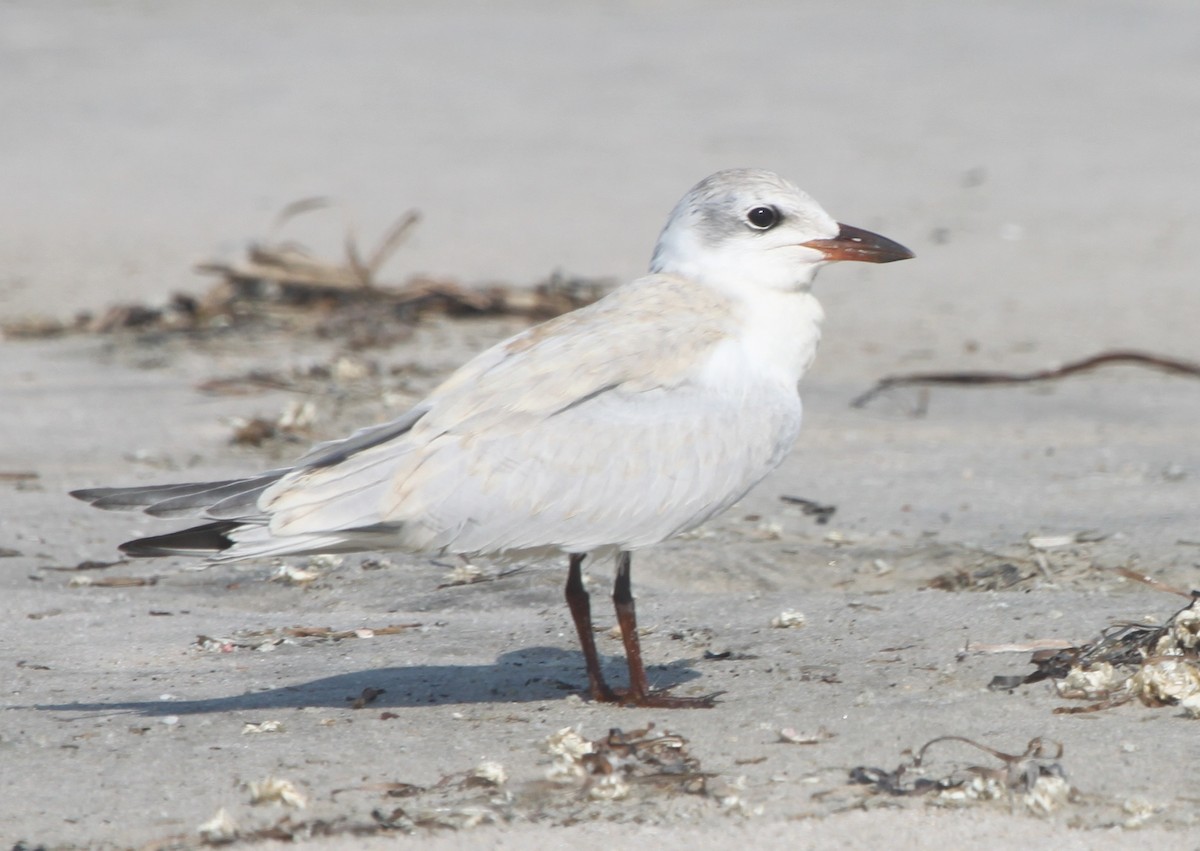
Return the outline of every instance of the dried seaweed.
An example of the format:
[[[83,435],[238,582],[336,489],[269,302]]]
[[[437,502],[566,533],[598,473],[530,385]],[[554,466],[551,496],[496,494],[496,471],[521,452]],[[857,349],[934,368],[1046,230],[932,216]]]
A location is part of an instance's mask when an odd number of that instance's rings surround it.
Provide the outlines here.
[[[268,239],[250,244],[244,257],[233,262],[209,261],[196,265],[197,273],[218,276],[218,282],[201,295],[177,293],[163,307],[136,303],[114,305],[95,315],[84,313],[67,322],[37,317],[0,322],[0,332],[12,339],[46,338],[71,333],[112,333],[126,331],[145,333],[224,331],[236,327],[269,326],[343,340],[352,350],[391,344],[407,335],[407,326],[431,313],[455,316],[508,315],[538,320],[549,318],[595,301],[611,287],[609,280],[572,277],[556,273],[529,288],[498,283],[471,287],[455,281],[425,276],[414,276],[399,284],[380,281],[379,272],[420,218],[416,211],[408,211],[397,220],[371,252],[360,251],[352,225],[345,228],[344,257],[334,260],[318,257],[298,243],[278,239],[275,232],[298,215],[332,206],[326,198],[294,201],[277,216]]]
[[[851,770],[849,774],[850,783],[869,786],[874,793],[900,797],[934,795],[937,803],[943,805],[964,805],[986,800],[1007,800],[1012,808],[1021,807],[1037,815],[1047,815],[1069,801],[1075,794],[1059,761],[1064,751],[1060,743],[1049,743],[1038,737],[1029,741],[1025,750],[1019,754],[1008,754],[965,737],[949,735],[930,740],[892,771],[862,765]],[[927,753],[932,746],[947,742],[963,743],[989,754],[1002,764],[998,767],[970,765],[939,776],[928,776],[925,763]]]
[[[40,474],[33,471],[26,471],[19,470],[15,471],[0,471],[0,483],[13,483],[20,484],[35,481],[40,478]]]
[[[925,586],[931,589],[946,591],[993,591],[1011,588],[1033,574],[1022,574],[1021,569],[1011,562],[981,566],[975,570],[959,569],[938,575],[929,581]]]
[[[718,806],[728,811],[753,812],[741,800],[740,781],[726,782],[700,769],[699,761],[689,753],[686,738],[648,726],[628,732],[616,729],[592,741],[573,728],[562,729],[544,742],[552,761],[542,781],[511,784],[505,766],[486,759],[470,770],[444,775],[434,783],[376,782],[331,789],[328,797],[342,806],[355,806],[346,797],[365,793],[382,801],[357,815],[301,819],[295,813],[306,806],[317,809],[300,784],[273,777],[244,786],[253,810],[244,807],[238,812],[222,808],[190,837],[170,836],[156,846],[188,847],[196,842],[213,846],[269,840],[292,842],[315,838],[414,834],[465,830],[482,825],[518,822],[566,825],[595,820],[639,821],[638,803],[661,807],[662,796],[683,796],[678,800]],[[263,824],[261,804],[280,804],[293,812]],[[821,740],[832,735],[821,729],[816,736]]]
[[[994,678],[989,688],[1009,689],[1046,680],[1054,681],[1060,697],[1094,701],[1084,707],[1057,707],[1055,714],[1074,714],[1094,712],[1125,704],[1136,699],[1145,705],[1155,707],[1181,705],[1191,717],[1200,716],[1200,608],[1200,594],[1191,594],[1123,569],[1122,574],[1169,592],[1190,597],[1189,602],[1160,624],[1117,622],[1104,629],[1095,641],[1060,649],[1043,649],[1032,654],[1031,662],[1037,669],[1023,677],[1003,676]]]
[[[1131,350],[1114,350],[1103,352],[1053,368],[1024,373],[979,371],[915,373],[889,376],[879,380],[873,387],[851,401],[852,407],[861,408],[886,391],[904,387],[925,387],[933,385],[954,386],[975,386],[1005,384],[1034,383],[1056,380],[1104,366],[1118,364],[1145,367],[1176,375],[1200,378],[1200,364],[1166,356]]]
[[[69,572],[86,571],[106,569],[110,567],[128,564],[128,560],[123,559],[114,561],[108,561],[86,560],[79,562],[72,566],[61,565],[45,566],[40,567],[39,570],[62,572]]]
[[[826,525],[838,509],[833,505],[823,504],[805,498],[787,495],[781,495],[780,500],[786,503],[799,506],[804,515],[814,517],[816,525]]]

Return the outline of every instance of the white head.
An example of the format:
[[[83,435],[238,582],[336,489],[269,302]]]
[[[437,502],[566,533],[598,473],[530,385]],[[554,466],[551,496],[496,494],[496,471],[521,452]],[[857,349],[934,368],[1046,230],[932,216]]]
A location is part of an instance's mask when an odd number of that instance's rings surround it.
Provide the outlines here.
[[[674,275],[721,287],[751,284],[778,290],[807,290],[820,266],[832,261],[855,260],[878,263],[910,258],[912,253],[895,242],[863,230],[839,224],[802,190],[772,172],[754,169],[733,169],[718,172],[697,184],[677,204],[659,238],[651,262],[650,272]]]

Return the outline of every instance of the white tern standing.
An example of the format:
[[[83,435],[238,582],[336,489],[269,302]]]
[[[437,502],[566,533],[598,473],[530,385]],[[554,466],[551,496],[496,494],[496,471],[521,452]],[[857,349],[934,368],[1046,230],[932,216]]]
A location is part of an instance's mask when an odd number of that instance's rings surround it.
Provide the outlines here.
[[[141,509],[153,516],[203,518],[203,525],[125,543],[121,550],[135,556],[194,555],[220,561],[302,554],[387,550],[526,558],[561,554],[569,561],[566,595],[585,657],[592,699],[630,705],[664,707],[711,707],[714,696],[684,697],[650,689],[642,663],[630,577],[632,553],[694,528],[731,506],[781,462],[796,440],[802,418],[797,383],[815,357],[823,311],[809,290],[817,270],[829,261],[889,262],[913,257],[909,250],[881,236],[836,222],[809,196],[772,172],[736,168],[716,173],[696,185],[676,206],[659,238],[648,274],[622,286],[596,303],[535,326],[477,355],[400,418],[314,448],[292,466],[230,481],[80,490],[72,495],[105,509]],[[615,553],[617,566],[613,597],[629,668],[629,687],[611,688],[601,672],[581,570],[586,553]]]

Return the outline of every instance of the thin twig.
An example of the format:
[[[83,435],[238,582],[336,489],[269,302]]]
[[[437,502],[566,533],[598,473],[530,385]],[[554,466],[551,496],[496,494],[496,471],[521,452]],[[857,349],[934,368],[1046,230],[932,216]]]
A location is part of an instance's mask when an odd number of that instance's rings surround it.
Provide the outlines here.
[[[1002,372],[960,372],[918,373],[890,376],[881,379],[870,389],[853,400],[851,406],[860,408],[885,391],[899,387],[926,385],[982,385],[1028,383],[1059,379],[1102,366],[1122,364],[1146,367],[1174,374],[1200,378],[1200,364],[1169,357],[1131,350],[1115,350],[1104,352],[1054,368],[1024,373]]]

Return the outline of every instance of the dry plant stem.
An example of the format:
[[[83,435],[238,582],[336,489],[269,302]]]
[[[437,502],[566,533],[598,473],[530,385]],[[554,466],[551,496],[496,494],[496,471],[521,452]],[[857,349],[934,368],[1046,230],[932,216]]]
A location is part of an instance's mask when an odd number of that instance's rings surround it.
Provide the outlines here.
[[[1196,592],[1189,591],[1163,582],[1147,575],[1123,567],[1119,567],[1114,570],[1125,578],[1145,584],[1157,590],[1191,599],[1197,596]]]
[[[932,739],[924,744],[915,755],[913,765],[917,767],[921,766],[926,752],[932,745],[948,741],[954,741],[966,744],[988,753],[1009,766],[1021,761],[1029,759],[1057,759],[1062,757],[1064,747],[1058,742],[1052,742],[1054,753],[1050,754],[1047,746],[1047,742],[1040,737],[1030,740],[1024,753],[1017,755],[1007,754],[976,741],[966,737],[955,735],[947,735]]]
[[[1147,367],[1173,374],[1200,378],[1200,364],[1143,352],[1128,350],[1115,350],[1100,353],[1080,360],[1070,362],[1058,368],[1022,373],[998,372],[963,372],[917,373],[889,376],[880,380],[870,389],[853,400],[851,406],[861,408],[885,391],[900,387],[927,385],[981,385],[1026,383],[1060,379],[1077,373],[1112,364],[1123,364]]]

